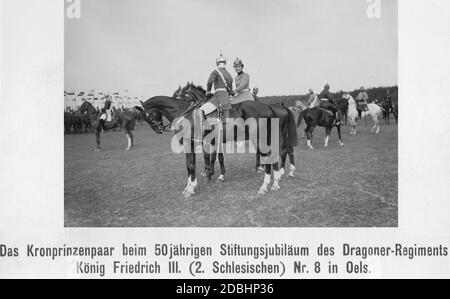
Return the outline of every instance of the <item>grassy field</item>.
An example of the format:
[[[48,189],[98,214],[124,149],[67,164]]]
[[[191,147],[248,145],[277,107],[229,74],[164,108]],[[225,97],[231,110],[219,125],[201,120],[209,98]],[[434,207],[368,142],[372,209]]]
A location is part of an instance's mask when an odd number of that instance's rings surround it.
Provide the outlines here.
[[[200,177],[196,196],[186,199],[181,194],[187,181],[184,155],[172,154],[170,147],[171,134],[160,136],[155,134],[148,125],[136,128],[135,135],[136,148],[130,152],[125,152],[127,138],[120,132],[102,134],[103,152],[94,153],[95,140],[93,135],[65,135],[65,227],[396,227],[398,223],[398,138],[396,125],[382,126],[379,135],[369,134],[370,126],[365,126],[363,121],[356,136],[350,136],[348,126],[343,129],[345,147],[338,146],[336,130],[332,135],[329,148],[323,149],[324,128],[316,128],[313,144],[317,148],[313,151],[307,150],[305,139],[300,139],[300,145],[295,150],[297,170],[295,179],[283,179],[280,185],[282,190],[257,197],[257,192],[263,180],[263,174],[253,173],[255,155],[227,155],[225,162],[227,170],[225,183],[207,182]],[[197,155],[197,174],[204,168],[203,158]],[[297,131],[300,137],[303,130],[303,126]]]

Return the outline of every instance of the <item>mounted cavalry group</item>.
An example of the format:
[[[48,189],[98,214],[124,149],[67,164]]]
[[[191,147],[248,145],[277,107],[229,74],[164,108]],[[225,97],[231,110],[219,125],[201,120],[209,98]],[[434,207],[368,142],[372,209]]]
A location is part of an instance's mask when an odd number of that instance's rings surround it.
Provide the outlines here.
[[[356,134],[357,120],[370,116],[374,122],[373,133],[380,133],[379,118],[383,113],[395,112],[388,92],[383,103],[368,103],[369,98],[363,87],[355,100],[351,95],[346,93],[338,100],[333,99],[329,84],[325,85],[323,91],[317,95],[310,89],[308,102],[297,101],[296,107],[288,107],[283,104],[264,104],[257,99],[258,88],[250,89],[250,75],[244,71],[244,64],[238,57],[233,64],[236,75],[234,79],[227,69],[227,60],[221,55],[216,60],[216,68],[210,73],[205,90],[189,82],[185,87],[179,87],[172,96],[157,96],[141,103],[142,107],[135,107],[143,118],[157,134],[169,132],[174,134],[174,143],[180,146],[185,154],[188,180],[183,193],[186,197],[194,195],[198,184],[196,172],[196,153],[203,153],[205,167],[202,175],[210,181],[215,172],[215,160],[219,159],[220,173],[216,181],[221,182],[225,180],[225,154],[238,149],[255,154],[255,170],[265,172],[264,180],[257,194],[269,193],[269,184],[273,182],[270,189],[275,191],[280,189],[280,181],[285,174],[290,178],[294,177],[295,170],[294,149],[297,145],[297,128],[303,120],[306,124],[305,132],[308,148],[313,149],[311,141],[315,127],[320,126],[326,129],[325,147],[327,147],[332,128],[337,127],[340,146],[344,145],[341,136],[341,127],[344,120],[350,122],[351,134]],[[103,111],[98,111],[86,100],[77,112],[88,118],[96,136],[97,150],[101,150],[100,141],[100,133],[104,130],[120,126],[128,138],[128,149],[132,149],[135,117],[127,112],[116,113],[114,118],[111,113],[111,103],[107,101]],[[292,111],[297,111],[299,115],[297,124]],[[288,155],[290,163],[289,169],[285,169]],[[169,124],[164,124],[163,117],[168,120]]]

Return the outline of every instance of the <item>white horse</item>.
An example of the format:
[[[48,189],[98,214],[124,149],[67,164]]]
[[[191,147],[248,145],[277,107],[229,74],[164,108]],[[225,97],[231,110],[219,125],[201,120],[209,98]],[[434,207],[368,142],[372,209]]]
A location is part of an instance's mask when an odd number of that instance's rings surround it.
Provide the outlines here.
[[[371,133],[379,134],[380,130],[379,118],[382,114],[382,109],[379,105],[372,103],[367,105],[369,111],[362,111],[361,118],[369,116],[373,119],[374,125],[371,129]],[[359,115],[356,107],[356,102],[353,97],[349,94],[344,94],[343,97],[344,99],[348,100],[348,114],[347,114],[349,122],[350,122],[351,130],[350,134],[356,135],[357,119]]]

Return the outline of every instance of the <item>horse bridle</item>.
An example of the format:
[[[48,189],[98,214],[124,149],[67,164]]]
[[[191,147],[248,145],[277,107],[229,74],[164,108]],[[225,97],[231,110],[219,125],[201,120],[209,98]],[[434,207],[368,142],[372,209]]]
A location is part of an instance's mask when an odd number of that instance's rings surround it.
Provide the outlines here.
[[[171,125],[172,124],[164,125],[162,121],[157,121],[152,118],[152,116],[159,116],[157,117],[161,116],[154,112],[151,113],[145,112],[145,115],[147,118],[152,124],[152,126],[158,128],[158,130],[162,131],[163,132],[171,132],[171,130],[169,128]]]

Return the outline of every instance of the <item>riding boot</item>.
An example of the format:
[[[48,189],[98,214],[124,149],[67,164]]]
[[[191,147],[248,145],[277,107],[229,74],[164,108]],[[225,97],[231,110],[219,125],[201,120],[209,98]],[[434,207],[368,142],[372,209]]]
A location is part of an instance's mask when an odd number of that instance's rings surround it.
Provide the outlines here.
[[[195,115],[196,120],[195,118],[194,126],[195,130],[193,131],[198,135],[194,136],[194,141],[200,143],[202,142],[203,136],[203,128],[205,116],[204,115],[204,111],[200,109],[199,109]]]
[[[339,114],[337,111],[335,114],[335,124],[336,126],[340,125],[340,119]]]

